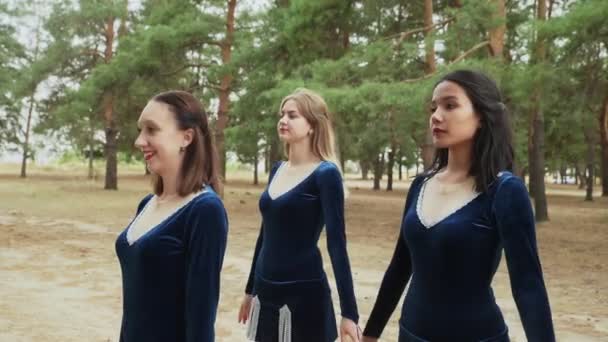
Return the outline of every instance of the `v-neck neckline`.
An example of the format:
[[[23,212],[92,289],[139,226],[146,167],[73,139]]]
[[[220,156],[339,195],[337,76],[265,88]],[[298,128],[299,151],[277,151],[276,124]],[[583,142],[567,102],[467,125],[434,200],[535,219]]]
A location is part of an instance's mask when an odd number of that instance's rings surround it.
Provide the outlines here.
[[[323,160],[317,164],[308,175],[298,182],[293,186],[279,195],[273,198],[270,192],[270,188],[276,179],[276,178],[282,170],[286,162],[282,162],[275,174],[271,181],[268,185],[266,192],[271,200],[275,201],[291,192],[309,179],[320,167],[324,162]]]
[[[163,219],[158,223],[154,225],[134,240],[129,239],[131,229],[136,222],[142,217],[149,207],[156,195],[153,195],[148,201],[144,207],[140,212],[131,222],[127,228],[125,236],[128,245],[131,247],[151,233],[159,227],[163,225],[170,220],[180,212],[187,206],[200,196],[210,192],[208,189],[204,189],[189,200],[178,207],[170,214]]]
[[[431,178],[430,178],[423,181],[420,187],[419,193],[417,194],[416,205],[416,216],[418,217],[418,221],[427,229],[425,230],[430,230],[446,221],[446,220],[455,215],[459,212],[463,210],[476,200],[482,193],[477,191],[472,198],[462,205],[453,209],[446,215],[437,221],[433,224],[428,224],[422,213],[422,203],[424,196],[424,192],[427,184]]]

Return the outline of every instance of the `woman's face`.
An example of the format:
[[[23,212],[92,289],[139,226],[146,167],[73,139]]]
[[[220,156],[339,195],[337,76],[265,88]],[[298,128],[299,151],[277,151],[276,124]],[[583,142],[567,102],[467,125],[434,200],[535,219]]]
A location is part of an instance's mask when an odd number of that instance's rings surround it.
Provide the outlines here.
[[[189,145],[192,140],[192,134],[191,130],[180,130],[174,113],[171,112],[169,106],[164,103],[151,100],[146,106],[139,117],[137,125],[140,132],[135,142],[135,146],[143,152],[149,171],[162,177],[168,171],[173,171],[178,170],[181,165],[184,153],[180,149],[184,149]]]
[[[464,144],[472,143],[476,132],[480,125],[480,118],[475,112],[473,106],[464,89],[456,83],[449,81],[442,81],[434,89],[430,108],[431,114],[429,122],[430,128],[432,132],[433,143],[436,148],[449,148]]]
[[[277,125],[277,129],[280,140],[289,144],[293,144],[305,139],[312,135],[312,128],[310,124],[306,119],[299,111],[296,102],[292,100],[286,101],[281,109],[280,118]]]

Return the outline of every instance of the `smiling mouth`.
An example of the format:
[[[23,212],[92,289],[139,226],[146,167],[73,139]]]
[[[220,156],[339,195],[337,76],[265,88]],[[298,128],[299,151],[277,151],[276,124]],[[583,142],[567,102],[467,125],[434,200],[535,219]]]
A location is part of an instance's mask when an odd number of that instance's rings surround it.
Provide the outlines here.
[[[154,152],[144,152],[144,159],[147,161],[151,159],[155,154]]]
[[[447,131],[437,128],[433,128],[432,132],[433,134],[437,134],[446,133]]]

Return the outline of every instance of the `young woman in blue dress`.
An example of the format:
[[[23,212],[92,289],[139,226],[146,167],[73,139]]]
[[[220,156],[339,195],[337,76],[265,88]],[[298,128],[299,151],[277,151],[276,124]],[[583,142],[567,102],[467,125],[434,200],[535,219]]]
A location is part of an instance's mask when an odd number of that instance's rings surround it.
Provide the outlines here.
[[[220,276],[227,239],[228,222],[223,204],[216,192],[220,186],[217,168],[217,155],[205,112],[200,102],[191,94],[181,91],[169,91],[155,96],[145,106],[137,123],[140,132],[134,145],[142,152],[153,178],[153,194],[146,196],[139,204],[135,218],[117,238],[116,249],[122,272],[123,294],[123,315],[120,336],[120,342],[211,342],[215,341],[214,328],[220,288]]]
[[[409,281],[409,287],[403,306],[399,323],[399,342],[481,341],[502,342],[509,341],[508,330],[491,288],[491,283],[504,250],[510,278],[512,291],[528,341],[551,342],[555,340],[550,308],[537,248],[534,216],[524,182],[511,173],[514,156],[508,114],[496,83],[482,73],[466,70],[459,70],[445,75],[435,86],[430,104],[429,126],[432,131],[436,154],[432,168],[413,181],[408,193],[397,245],[389,266],[385,274],[373,309],[366,326],[363,341],[372,342],[377,341]]]
[[[284,98],[280,106],[280,114],[277,126],[278,136],[285,145],[287,161],[278,163],[271,169],[268,188],[262,193],[259,203],[262,219],[262,226],[256,245],[245,296],[239,312],[239,322],[249,322],[247,336],[249,340],[261,342],[334,342],[338,335],[330,289],[317,243],[324,226],[327,238],[327,245],[336,280],[342,319],[340,325],[341,341],[359,342],[360,332],[357,325],[358,315],[349,260],[347,251],[344,216],[344,189],[341,171],[338,165],[334,143],[334,135],[327,106],[319,95],[306,89],[300,89]]]

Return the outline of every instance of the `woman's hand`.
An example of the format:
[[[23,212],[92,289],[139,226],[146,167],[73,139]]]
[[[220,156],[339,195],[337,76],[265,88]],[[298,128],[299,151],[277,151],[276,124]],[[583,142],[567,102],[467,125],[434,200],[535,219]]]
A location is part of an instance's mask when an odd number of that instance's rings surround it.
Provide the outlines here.
[[[252,295],[246,294],[241,304],[238,316],[238,322],[244,324],[246,323],[249,318],[249,315],[252,303],[253,297]]]
[[[360,329],[356,323],[350,319],[346,318],[342,318],[340,326],[340,332],[341,342],[360,342],[361,340],[362,334]]]

